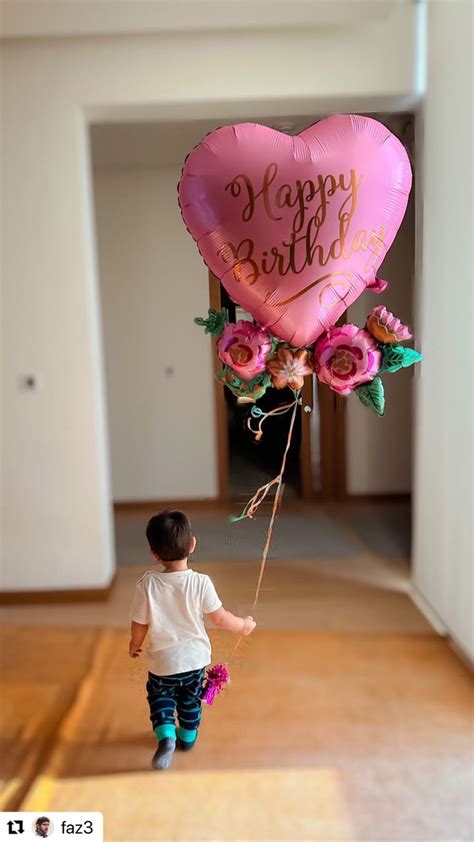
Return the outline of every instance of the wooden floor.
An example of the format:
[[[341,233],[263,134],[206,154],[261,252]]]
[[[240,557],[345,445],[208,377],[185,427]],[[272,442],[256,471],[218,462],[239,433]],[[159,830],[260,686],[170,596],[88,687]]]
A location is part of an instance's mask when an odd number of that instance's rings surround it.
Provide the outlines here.
[[[470,787],[472,779],[472,688],[469,674],[444,640],[436,636],[408,597],[408,567],[403,560],[376,558],[364,552],[357,560],[272,563],[267,572],[256,633],[243,644],[232,667],[232,686],[205,712],[199,741],[193,753],[176,755],[171,770],[160,774],[149,769],[154,746],[144,692],[145,663],[127,659],[127,616],[133,584],[141,573],[140,567],[123,568],[108,605],[13,607],[2,611],[4,775],[3,809],[50,810],[98,810],[104,812],[107,842],[150,840],[262,842],[307,840],[369,842],[465,842],[473,840]],[[254,593],[256,564],[215,562],[199,566],[211,575],[228,608],[246,613]],[[214,660],[225,658],[234,639],[227,634],[213,631]]]

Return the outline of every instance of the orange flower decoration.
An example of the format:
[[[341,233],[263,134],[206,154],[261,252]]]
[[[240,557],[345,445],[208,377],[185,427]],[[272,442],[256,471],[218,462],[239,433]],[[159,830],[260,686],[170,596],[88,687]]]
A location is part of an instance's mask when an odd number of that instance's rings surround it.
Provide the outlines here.
[[[383,306],[377,306],[371,313],[368,318],[366,326],[367,330],[381,343],[386,344],[396,344],[408,340],[413,337],[407,326],[400,322],[401,321]]]
[[[307,350],[301,349],[294,353],[290,350],[286,348],[280,348],[277,353],[276,357],[267,364],[267,368],[271,375],[273,386],[278,389],[282,389],[288,387],[295,391],[300,390],[303,386],[305,376],[312,373],[312,369],[309,363],[309,355]]]

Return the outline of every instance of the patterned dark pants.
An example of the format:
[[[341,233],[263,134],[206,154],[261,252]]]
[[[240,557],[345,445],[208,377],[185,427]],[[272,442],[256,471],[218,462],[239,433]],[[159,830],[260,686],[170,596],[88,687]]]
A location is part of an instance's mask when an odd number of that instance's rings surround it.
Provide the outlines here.
[[[168,737],[175,739],[176,735],[184,742],[192,742],[196,739],[202,713],[201,708],[201,697],[205,668],[168,676],[158,676],[149,672],[146,687],[152,725],[158,740]],[[177,713],[179,727],[176,730],[175,719]]]

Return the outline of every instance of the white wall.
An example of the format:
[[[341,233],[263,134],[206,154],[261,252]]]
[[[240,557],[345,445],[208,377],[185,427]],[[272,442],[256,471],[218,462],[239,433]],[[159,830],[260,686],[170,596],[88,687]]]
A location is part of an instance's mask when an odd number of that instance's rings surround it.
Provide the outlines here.
[[[2,54],[3,118],[3,275],[5,308],[9,315],[4,327],[3,472],[3,587],[7,589],[68,588],[103,585],[109,581],[113,571],[105,411],[101,385],[100,346],[96,325],[95,274],[88,207],[84,129],[87,118],[165,119],[230,116],[327,112],[333,110],[380,110],[392,106],[405,109],[419,94],[415,52],[419,12],[415,4],[384,4],[384,16],[370,16],[370,4],[363,4],[364,13],[348,24],[334,27],[311,25],[284,31],[273,30],[272,4],[241,4],[241,30],[123,37],[13,39],[4,45]],[[18,376],[32,371],[42,377],[42,390],[31,394],[18,390]],[[254,5],[266,6],[269,29],[250,30]]]
[[[414,369],[383,375],[386,401],[385,417],[381,419],[362,405],[354,394],[347,399],[346,416],[347,487],[349,494],[387,494],[410,493],[412,485],[411,471],[412,455],[412,390]],[[406,214],[395,240],[378,272],[379,276],[389,281],[389,287],[380,296],[366,291],[348,310],[347,320],[364,327],[369,312],[376,306],[383,304],[403,321],[413,327],[414,256],[415,237],[414,196],[412,192]]]
[[[213,369],[209,337],[193,323],[194,316],[206,314],[209,306],[208,271],[183,224],[177,201],[176,188],[182,169],[177,166],[152,170],[95,171],[94,177],[99,260],[107,378],[113,497],[115,501],[189,499],[217,496],[213,383]]]
[[[418,193],[420,250],[419,265],[421,281],[417,301],[417,338],[425,359],[417,372],[416,397],[414,583],[417,592],[438,615],[455,639],[474,658],[472,588],[473,552],[472,531],[473,513],[473,365],[473,255],[472,242],[473,220],[472,204],[473,144],[472,119],[473,97],[472,54],[473,33],[471,4],[432,2],[429,6],[428,45],[428,89],[424,111],[422,185]]]
[[[87,165],[87,139],[76,113],[63,113],[60,108],[34,108],[35,82],[32,78],[22,92],[26,102],[21,102],[21,72],[16,96],[6,56],[3,130],[3,309],[2,347],[3,367],[2,390],[2,589],[13,590],[95,587],[108,585],[114,570],[114,557],[107,450],[107,442],[98,305],[94,274],[95,255]],[[19,382],[24,375],[35,375],[39,387],[32,392],[22,389]]]

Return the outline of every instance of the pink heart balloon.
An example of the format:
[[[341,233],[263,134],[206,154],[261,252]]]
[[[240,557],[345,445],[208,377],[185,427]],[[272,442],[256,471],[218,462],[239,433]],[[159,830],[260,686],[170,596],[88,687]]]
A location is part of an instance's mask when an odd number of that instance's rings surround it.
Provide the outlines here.
[[[279,338],[297,347],[311,343],[330,328],[367,287],[377,288],[376,273],[395,236],[405,212],[412,181],[409,159],[402,144],[384,125],[366,116],[338,115],[322,120],[292,138],[262,125],[248,123],[220,128],[208,135],[187,157],[178,190],[182,216],[208,267],[220,279],[231,297]]]

